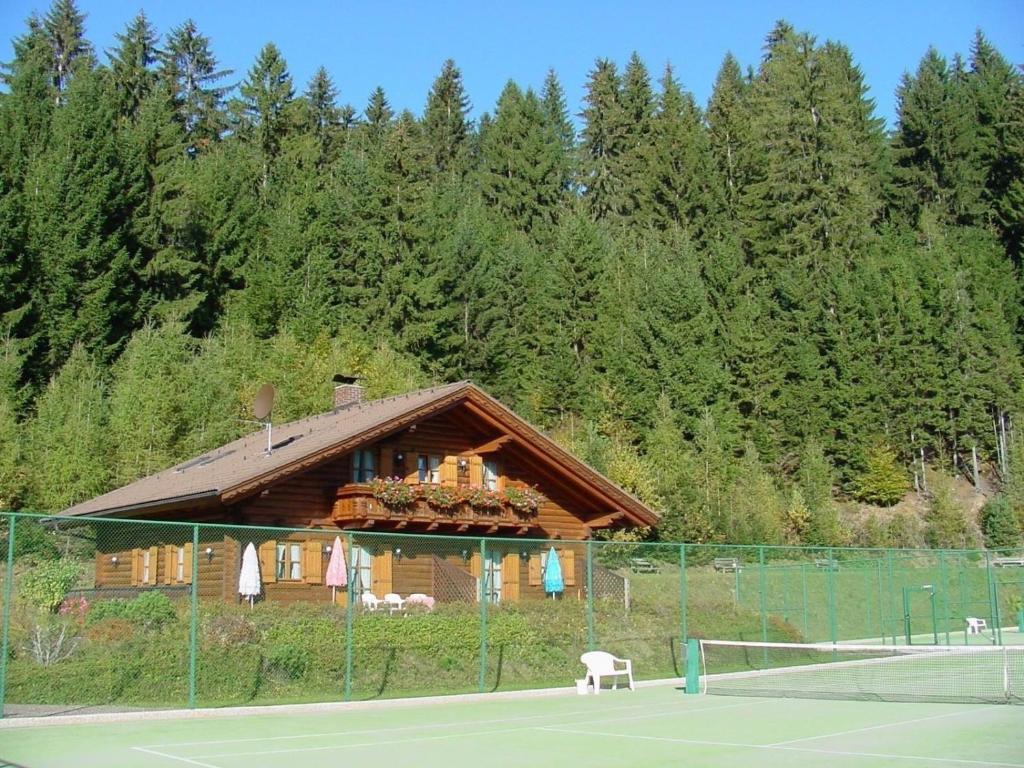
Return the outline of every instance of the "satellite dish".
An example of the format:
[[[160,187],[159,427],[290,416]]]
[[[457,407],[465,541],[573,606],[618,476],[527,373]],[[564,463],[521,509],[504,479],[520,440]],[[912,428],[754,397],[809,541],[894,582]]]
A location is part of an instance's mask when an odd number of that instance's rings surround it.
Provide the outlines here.
[[[275,394],[275,388],[269,383],[263,385],[259,390],[255,398],[253,408],[253,412],[256,419],[261,420],[266,419],[272,411]]]

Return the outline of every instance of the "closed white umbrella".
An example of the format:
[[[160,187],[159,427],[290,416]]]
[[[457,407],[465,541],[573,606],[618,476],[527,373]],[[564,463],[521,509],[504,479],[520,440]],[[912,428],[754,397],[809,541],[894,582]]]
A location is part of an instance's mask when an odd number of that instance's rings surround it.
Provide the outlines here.
[[[243,553],[239,579],[238,591],[241,596],[248,599],[251,609],[255,597],[261,593],[262,587],[259,570],[259,562],[255,546],[251,541],[246,547]]]

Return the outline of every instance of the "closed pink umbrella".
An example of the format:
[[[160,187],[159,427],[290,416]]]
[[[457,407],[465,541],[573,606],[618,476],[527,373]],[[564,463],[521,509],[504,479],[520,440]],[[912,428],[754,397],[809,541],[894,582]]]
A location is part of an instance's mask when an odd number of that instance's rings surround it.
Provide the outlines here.
[[[342,543],[340,537],[336,537],[333,544],[325,578],[325,584],[332,587],[332,602],[335,601],[337,587],[346,587],[348,582],[347,569]]]

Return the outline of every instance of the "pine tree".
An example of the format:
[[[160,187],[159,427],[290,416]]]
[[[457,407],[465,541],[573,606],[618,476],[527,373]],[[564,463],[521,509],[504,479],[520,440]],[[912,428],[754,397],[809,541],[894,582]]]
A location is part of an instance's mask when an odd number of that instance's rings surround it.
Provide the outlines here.
[[[1003,495],[999,495],[987,502],[981,511],[981,525],[986,547],[993,550],[1008,549],[1015,549],[1019,547],[1024,536],[1020,520],[1008,498]]]
[[[124,32],[114,35],[119,44],[113,51],[107,51],[114,85],[120,101],[119,114],[132,120],[136,118],[143,102],[156,86],[157,76],[152,67],[157,62],[160,51],[156,48],[159,37],[142,11],[127,25]]]
[[[243,137],[251,136],[262,155],[262,168],[261,184],[264,189],[269,185],[271,168],[279,153],[282,140],[290,127],[290,109],[294,96],[293,82],[285,61],[274,43],[268,43],[261,50],[245,81],[240,86],[241,99],[235,108]]]
[[[338,92],[324,67],[320,67],[309,84],[304,97],[306,112],[304,122],[306,130],[312,133],[316,140],[318,148],[318,164],[322,165],[331,159],[332,148],[339,128],[343,125],[342,112],[336,104]]]
[[[160,76],[173,97],[177,113],[188,137],[190,152],[194,154],[205,150],[218,140],[227,125],[223,109],[223,99],[230,88],[214,85],[231,74],[233,70],[218,70],[218,63],[210,49],[210,40],[199,32],[195,22],[190,19],[170,31],[165,48],[160,54]]]
[[[423,119],[424,139],[429,149],[434,169],[438,173],[450,172],[458,176],[466,162],[464,155],[471,126],[467,118],[470,108],[469,99],[465,92],[460,71],[453,60],[448,59],[444,64],[441,72],[435,80],[429,93]]]
[[[908,489],[909,485],[905,470],[901,467],[894,451],[882,441],[877,441],[865,454],[863,471],[856,481],[855,490],[857,498],[866,502],[883,506],[891,506],[898,502]]]
[[[718,72],[707,111],[708,140],[719,178],[724,185],[725,204],[730,215],[735,215],[742,194],[749,179],[749,168],[750,158],[744,157],[745,153],[753,153],[754,147],[751,138],[751,115],[747,102],[750,84],[744,79],[739,64],[731,54],[727,54]]]
[[[595,219],[602,219],[621,213],[623,204],[623,183],[616,173],[619,159],[626,149],[628,127],[621,97],[621,80],[613,62],[600,58],[589,76],[587,87],[586,105],[581,115],[585,122],[582,132],[580,179],[587,208]]]
[[[85,38],[85,15],[79,11],[74,0],[55,0],[43,21],[43,27],[50,42],[52,53],[52,81],[57,94],[55,104],[60,105],[63,101],[63,94],[68,90],[70,83],[78,68],[91,66],[93,53],[91,45]]]
[[[75,345],[59,372],[49,383],[37,401],[35,418],[27,425],[27,457],[30,474],[30,486],[27,500],[31,508],[42,511],[57,512],[108,490],[110,477],[108,458],[109,444],[106,429],[106,402],[101,369],[90,357],[81,345]]]
[[[394,113],[382,88],[378,86],[372,93],[365,111],[367,132],[373,145],[379,143],[390,128],[394,117]]]

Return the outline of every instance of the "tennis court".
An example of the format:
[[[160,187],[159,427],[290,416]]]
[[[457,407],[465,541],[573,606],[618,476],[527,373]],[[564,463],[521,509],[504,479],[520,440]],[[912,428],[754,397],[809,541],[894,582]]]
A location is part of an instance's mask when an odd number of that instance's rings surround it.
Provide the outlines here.
[[[241,768],[364,765],[383,760],[394,766],[520,766],[555,760],[588,767],[708,765],[721,766],[888,766],[1024,766],[1024,709],[1015,706],[896,703],[685,695],[673,684],[635,690],[605,691],[599,696],[556,695],[401,702],[343,710],[52,726],[0,729],[0,757],[28,768],[82,767]]]

